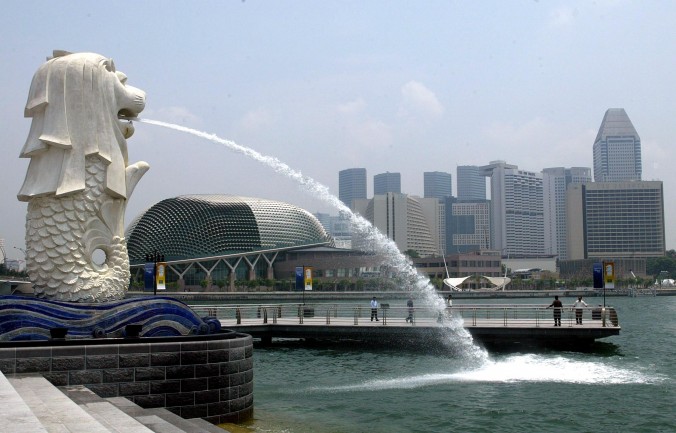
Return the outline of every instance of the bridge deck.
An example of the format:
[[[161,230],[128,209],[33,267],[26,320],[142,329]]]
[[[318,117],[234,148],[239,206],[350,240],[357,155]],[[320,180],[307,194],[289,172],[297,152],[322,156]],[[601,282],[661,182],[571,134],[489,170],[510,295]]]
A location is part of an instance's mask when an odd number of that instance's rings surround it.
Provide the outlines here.
[[[286,304],[282,305],[249,305],[238,307],[206,306],[193,306],[199,313],[218,317],[224,328],[246,333],[268,342],[275,338],[327,339],[332,340],[351,339],[362,340],[433,339],[448,333],[455,323],[460,324],[477,340],[492,345],[522,343],[545,344],[588,344],[598,339],[620,334],[620,329],[615,310],[607,309],[601,315],[589,308],[582,311],[582,324],[576,324],[576,313],[570,309],[563,310],[561,316],[561,326],[554,326],[552,311],[539,306],[462,306],[444,311],[440,323],[438,313],[420,309],[413,311],[413,322],[406,322],[408,312],[406,308],[379,309],[379,321],[370,321],[370,309],[357,306],[318,304],[307,306]]]

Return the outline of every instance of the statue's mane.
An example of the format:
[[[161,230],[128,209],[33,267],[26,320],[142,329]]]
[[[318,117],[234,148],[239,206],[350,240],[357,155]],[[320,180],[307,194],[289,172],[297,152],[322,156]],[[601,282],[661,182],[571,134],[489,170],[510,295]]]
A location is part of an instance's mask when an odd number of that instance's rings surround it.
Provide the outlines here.
[[[20,200],[26,201],[34,197],[49,195],[61,196],[84,190],[85,186],[85,156],[98,155],[107,166],[105,185],[107,191],[114,196],[126,198],[125,177],[124,172],[127,160],[126,140],[117,125],[116,86],[122,85],[112,60],[97,54],[89,53],[72,54],[55,50],[54,56],[40,67],[33,78],[24,115],[32,118],[31,129],[20,156],[31,159],[25,181],[18,196]]]

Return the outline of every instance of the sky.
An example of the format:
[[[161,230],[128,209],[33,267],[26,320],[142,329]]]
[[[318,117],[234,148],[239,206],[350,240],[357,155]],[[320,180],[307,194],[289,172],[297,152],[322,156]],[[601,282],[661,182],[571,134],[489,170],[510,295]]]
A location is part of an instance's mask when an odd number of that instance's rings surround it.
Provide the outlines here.
[[[402,192],[423,196],[423,171],[450,172],[455,185],[457,165],[484,165],[499,159],[534,173],[548,167],[592,167],[592,145],[606,109],[624,108],[642,139],[643,179],[664,182],[666,249],[676,248],[676,146],[676,97],[676,2],[615,0],[579,1],[257,1],[180,1],[56,2],[20,0],[5,2],[0,17],[0,150],[0,236],[10,259],[23,259],[26,204],[16,199],[29,161],[18,157],[31,123],[22,116],[33,74],[53,51],[95,52],[114,59],[117,69],[128,75],[128,83],[147,92],[147,105],[141,117],[201,130],[276,157],[338,194],[338,171],[359,166],[367,169],[368,195],[373,195],[373,175],[388,171],[402,173]],[[158,126],[136,123],[136,133],[128,141],[130,162],[147,161],[151,167],[129,199],[126,222],[160,200],[186,194],[230,194],[289,202],[312,212],[338,213],[264,165],[207,140]]]

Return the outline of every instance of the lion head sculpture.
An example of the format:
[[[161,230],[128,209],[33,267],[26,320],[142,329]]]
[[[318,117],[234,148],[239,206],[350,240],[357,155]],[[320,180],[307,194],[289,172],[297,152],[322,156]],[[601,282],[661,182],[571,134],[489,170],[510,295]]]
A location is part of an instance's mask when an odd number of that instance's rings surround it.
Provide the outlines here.
[[[26,226],[26,266],[37,296],[59,300],[81,302],[104,302],[123,298],[129,283],[129,265],[124,232],[124,215],[127,201],[140,178],[150,168],[144,161],[129,165],[126,139],[134,133],[131,121],[119,118],[135,118],[145,107],[145,92],[126,84],[126,76],[116,70],[113,61],[98,54],[54,52],[54,56],[41,66],[33,77],[24,116],[33,118],[30,131],[20,156],[30,160],[25,180],[18,194],[19,200],[28,202]],[[101,253],[105,256],[105,260],[96,259]]]
[[[95,53],[69,53],[55,50],[54,56],[40,67],[33,78],[24,115],[33,119],[29,135],[19,157],[31,159],[25,181],[18,195],[19,200],[27,201],[34,197],[49,195],[61,196],[83,190],[85,186],[85,156],[98,154],[107,164],[105,187],[110,196],[128,198],[125,170],[128,165],[126,139],[134,133],[131,122],[119,120],[119,116],[136,117],[145,107],[145,92],[126,84],[126,76],[116,70],[112,60]]]

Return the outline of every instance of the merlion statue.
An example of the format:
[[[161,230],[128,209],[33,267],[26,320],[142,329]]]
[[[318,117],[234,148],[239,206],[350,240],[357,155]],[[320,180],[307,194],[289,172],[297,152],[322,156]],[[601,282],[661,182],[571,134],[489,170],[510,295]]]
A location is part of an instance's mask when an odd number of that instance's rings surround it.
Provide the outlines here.
[[[129,262],[124,235],[124,217],[126,202],[138,181],[150,167],[144,161],[129,165],[126,140],[134,131],[131,121],[120,118],[137,116],[145,107],[145,92],[126,84],[127,77],[116,69],[112,60],[97,54],[55,51],[54,56],[40,67],[33,77],[24,116],[32,118],[31,128],[20,157],[31,158],[25,180],[18,194],[19,200],[28,202],[26,229],[26,268],[34,285],[36,296],[57,300],[77,302],[105,302],[124,298],[130,279]],[[95,263],[94,252],[101,250],[106,259],[101,263]]]

